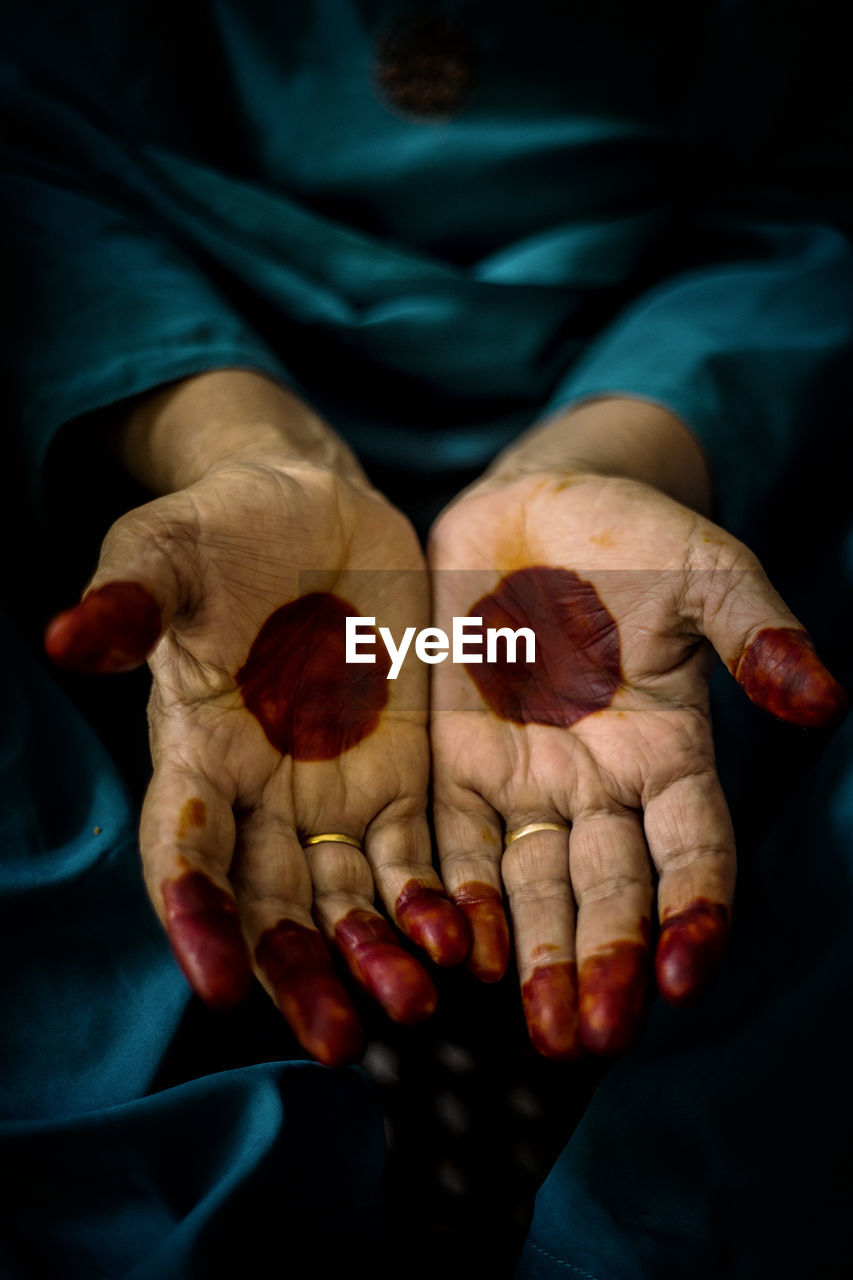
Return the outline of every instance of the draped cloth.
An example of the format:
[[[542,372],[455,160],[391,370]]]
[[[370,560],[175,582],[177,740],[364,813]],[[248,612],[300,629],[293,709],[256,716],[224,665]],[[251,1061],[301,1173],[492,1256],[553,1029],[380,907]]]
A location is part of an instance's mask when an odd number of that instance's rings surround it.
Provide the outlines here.
[[[301,1266],[307,1252],[320,1272],[341,1262],[341,1249],[365,1250],[376,1241],[381,1215],[384,1145],[381,1117],[371,1086],[359,1070],[332,1071],[290,1055],[167,1084],[162,1077],[171,1044],[178,1036],[190,995],[143,890],[133,813],[119,774],[89,726],[4,621],[2,627],[2,728],[0,732],[2,987],[4,1042],[2,1061],[0,1271],[3,1276],[206,1277],[276,1259]]]

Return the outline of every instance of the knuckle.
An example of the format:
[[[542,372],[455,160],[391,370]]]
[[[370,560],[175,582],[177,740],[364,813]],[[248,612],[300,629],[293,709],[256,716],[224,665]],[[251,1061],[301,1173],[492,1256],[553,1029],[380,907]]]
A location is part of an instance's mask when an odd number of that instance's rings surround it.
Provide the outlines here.
[[[527,837],[505,852],[502,864],[502,873],[507,892],[511,896],[525,891],[527,887],[535,887],[538,893],[541,888],[555,884],[564,885],[569,882],[569,860],[567,848],[547,849],[532,837]]]
[[[651,872],[648,868],[644,874],[640,872],[615,873],[593,881],[579,884],[574,880],[575,897],[579,905],[587,906],[628,895],[634,896],[638,890],[647,896],[651,889]]]
[[[372,899],[374,887],[372,874],[364,857],[355,849],[349,846],[339,845],[335,846],[313,846],[307,855],[311,878],[316,896],[325,896],[334,893],[343,893],[365,898]]]
[[[724,868],[730,865],[734,857],[733,851],[715,843],[704,845],[695,845],[691,847],[673,847],[660,853],[657,859],[660,872],[669,874],[688,868],[695,868],[704,864],[711,868]]]

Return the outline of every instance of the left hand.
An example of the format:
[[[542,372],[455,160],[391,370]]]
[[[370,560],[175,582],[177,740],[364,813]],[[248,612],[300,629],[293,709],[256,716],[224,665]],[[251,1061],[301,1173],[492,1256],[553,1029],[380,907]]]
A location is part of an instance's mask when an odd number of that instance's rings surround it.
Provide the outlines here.
[[[782,718],[806,725],[825,724],[840,712],[845,696],[815,655],[805,631],[775,592],[752,553],[725,531],[650,485],[619,477],[545,469],[481,482],[449,508],[434,527],[430,550],[437,625],[450,633],[452,616],[478,615],[486,627],[532,628],[537,642],[535,664],[526,664],[522,640],[516,661],[435,667],[432,717],[436,831],[445,885],[468,915],[474,938],[469,965],[484,981],[499,979],[507,963],[509,942],[500,889],[508,894],[524,1008],[531,1039],[545,1056],[568,1060],[583,1051],[614,1053],[629,1047],[644,1018],[652,915],[661,922],[654,958],[658,989],[676,1005],[702,995],[718,967],[726,939],[735,881],[735,849],[731,822],[715,768],[706,683],[714,661],[708,639],[752,699]],[[542,822],[551,826],[522,835],[504,851],[505,834]]]
[[[243,998],[253,972],[281,1010],[307,1052],[330,1066],[352,1061],[361,1051],[362,1029],[348,993],[333,971],[330,949],[340,954],[355,980],[397,1021],[408,1025],[430,1015],[438,998],[429,975],[375,906],[378,895],[395,925],[440,964],[459,963],[469,947],[465,922],[445,897],[432,865],[426,810],[429,761],[425,670],[410,661],[395,681],[385,681],[389,663],[349,667],[344,658],[347,615],[373,616],[399,633],[426,620],[429,602],[421,549],[408,521],[372,488],[334,433],[288,393],[250,374],[225,370],[165,389],[139,407],[118,433],[130,465],[164,493],[121,517],[108,532],[94,579],[80,604],[53,620],[45,637],[49,654],[66,668],[101,673],[130,670],[148,658],[153,677],[149,714],[153,774],[141,816],[140,851],[149,894],[192,988],[212,1007],[228,1007]]]

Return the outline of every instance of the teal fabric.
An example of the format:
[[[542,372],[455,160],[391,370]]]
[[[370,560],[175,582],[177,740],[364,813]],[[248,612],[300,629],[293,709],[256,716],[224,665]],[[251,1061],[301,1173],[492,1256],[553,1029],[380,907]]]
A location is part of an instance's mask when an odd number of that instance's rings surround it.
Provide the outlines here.
[[[616,389],[670,403],[700,434],[721,473],[737,454],[744,487],[769,485],[782,460],[767,465],[766,448],[786,455],[818,388],[831,383],[849,337],[850,248],[834,225],[850,214],[838,201],[849,180],[849,154],[827,145],[801,178],[777,139],[794,135],[790,103],[813,101],[800,81],[827,16],[822,7],[741,3],[656,6],[654,17],[632,5],[525,5],[446,4],[475,42],[477,85],[471,104],[454,121],[412,121],[390,110],[375,82],[376,42],[405,6],[373,0],[291,4],[186,4],[170,13],[142,3],[63,6],[44,0],[12,16],[7,38],[13,59],[2,75],[8,173],[3,212],[15,305],[7,343],[30,480],[36,484],[47,445],[64,423],[92,409],[199,369],[231,364],[265,370],[300,387],[368,459],[435,470],[478,464],[548,408]],[[732,498],[732,519],[747,499]]]
[[[212,0],[181,3],[35,0],[4,16],[7,55],[1,66],[6,429],[30,503],[42,513],[50,466],[86,467],[92,442],[79,420],[105,406],[199,370],[232,365],[261,370],[301,390],[372,464],[410,471],[413,487],[483,463],[530,422],[562,406],[614,391],[665,403],[696,431],[712,462],[721,520],[752,542],[840,675],[853,652],[849,424],[853,332],[848,55],[831,3],[574,3],[447,0],[475,47],[476,91],[453,121],[410,120],[392,110],[376,82],[376,42],[406,7],[391,0]],[[203,1276],[292,1238],[331,1250],[331,1221],[356,1256],[374,1238],[382,1154],[380,1120],[363,1076],[278,1059],[163,1084],[188,995],[143,897],[130,806],[105,751],[38,664],[4,631],[0,902],[8,956],[0,973],[10,1032],[2,1059],[4,1211],[0,1264],[8,1275]],[[716,697],[719,757],[738,826],[742,863],[736,934],[720,987],[695,1013],[656,1008],[639,1052],[610,1071],[541,1194],[519,1275],[605,1279],[845,1275],[844,1206],[850,1202],[850,1029],[838,1006],[850,990],[851,732],[810,740],[766,724],[721,681]]]

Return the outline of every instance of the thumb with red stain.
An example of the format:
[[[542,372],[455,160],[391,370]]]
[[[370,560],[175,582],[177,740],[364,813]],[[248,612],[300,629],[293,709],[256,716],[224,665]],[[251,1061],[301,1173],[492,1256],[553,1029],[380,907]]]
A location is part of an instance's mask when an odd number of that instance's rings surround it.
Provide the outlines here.
[[[811,637],[778,596],[754,556],[746,552],[754,566],[745,570],[712,571],[710,588],[704,600],[700,626],[750,700],[779,719],[808,728],[827,728],[842,718],[848,707],[848,696],[817,655]]]
[[[81,673],[119,673],[134,669],[145,661],[178,608],[179,586],[172,561],[153,540],[151,524],[145,517],[153,503],[129,513],[111,527],[104,542],[98,568],[80,603],[56,615],[46,627],[44,643],[48,656],[59,666]]]

